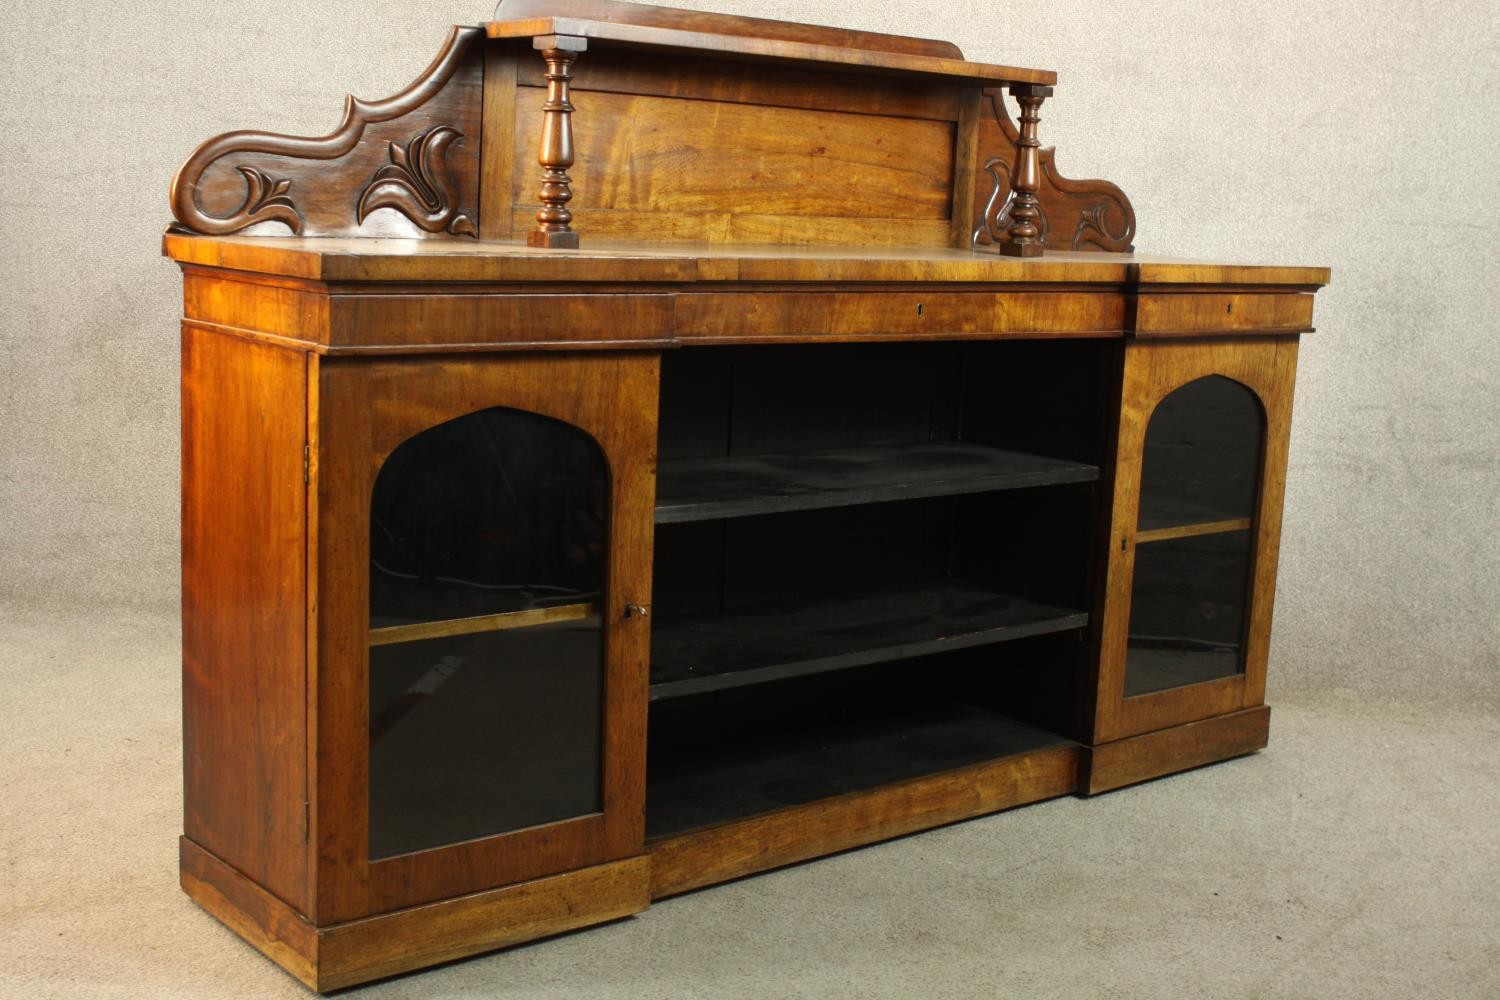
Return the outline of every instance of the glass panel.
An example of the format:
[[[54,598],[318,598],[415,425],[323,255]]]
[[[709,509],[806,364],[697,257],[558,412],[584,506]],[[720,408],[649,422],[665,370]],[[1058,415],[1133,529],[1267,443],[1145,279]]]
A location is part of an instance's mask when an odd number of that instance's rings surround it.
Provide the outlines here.
[[[1233,675],[1243,671],[1243,639],[1250,553],[1250,531],[1243,530],[1146,544],[1137,546],[1126,665],[1125,693],[1127,697]]]
[[[1224,377],[1210,376],[1184,386],[1163,399],[1151,418],[1145,441],[1125,683],[1127,697],[1235,675],[1244,671],[1244,640],[1264,419],[1259,403],[1247,387]]]
[[[373,491],[370,553],[370,854],[375,859],[595,813],[601,808],[603,645],[598,605],[604,585],[608,491],[606,464],[594,441],[576,428],[533,414],[495,407],[434,427],[402,444],[383,465]]]
[[[1262,411],[1254,395],[1245,386],[1221,376],[1209,376],[1180,387],[1163,400],[1152,415],[1145,441],[1138,530],[1147,531],[1190,523],[1204,523],[1253,516],[1257,492],[1263,427]]]

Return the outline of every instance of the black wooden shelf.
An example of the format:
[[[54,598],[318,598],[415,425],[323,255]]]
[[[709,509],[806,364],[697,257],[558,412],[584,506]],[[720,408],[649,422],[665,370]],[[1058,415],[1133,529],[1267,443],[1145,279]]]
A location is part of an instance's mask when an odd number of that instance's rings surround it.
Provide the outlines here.
[[[909,696],[839,715],[824,711],[801,717],[796,711],[764,713],[749,707],[754,726],[713,726],[716,716],[682,719],[653,716],[653,744],[648,766],[646,836],[660,837],[745,818],[834,796],[1071,743],[1061,736],[983,708],[913,691]],[[667,703],[652,710],[690,710],[686,703]]]
[[[664,461],[659,467],[655,521],[662,524],[698,521],[892,501],[1094,481],[1099,470],[1092,465],[967,443],[940,442],[889,446],[873,446],[804,452]]]
[[[768,603],[730,611],[657,618],[653,624],[650,699],[657,700],[879,663],[1085,627],[1089,618],[1085,612],[1032,602],[951,579],[934,579],[870,594]]]

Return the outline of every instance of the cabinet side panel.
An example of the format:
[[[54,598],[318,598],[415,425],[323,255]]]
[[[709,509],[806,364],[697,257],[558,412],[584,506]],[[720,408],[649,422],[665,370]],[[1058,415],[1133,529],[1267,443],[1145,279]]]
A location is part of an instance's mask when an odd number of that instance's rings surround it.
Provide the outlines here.
[[[183,613],[184,823],[186,836],[301,911],[306,909],[305,501],[303,460],[306,422],[306,354],[183,327],[182,571]]]

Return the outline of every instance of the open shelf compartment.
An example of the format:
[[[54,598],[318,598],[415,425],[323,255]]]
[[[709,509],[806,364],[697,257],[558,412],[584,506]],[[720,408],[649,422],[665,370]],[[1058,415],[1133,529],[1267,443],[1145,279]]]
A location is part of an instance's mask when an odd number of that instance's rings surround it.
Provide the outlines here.
[[[1097,530],[1099,467],[1108,444],[1100,406],[1114,380],[1112,344],[995,343],[686,349],[663,354],[655,536],[648,737],[647,834],[661,842],[854,794],[875,793],[976,766],[1025,767],[1034,754],[1060,768],[1055,785],[1071,787],[1065,759],[1081,734],[1075,710],[1083,690]]]
[[[652,723],[656,743],[650,756],[647,797],[647,838],[661,838],[847,794],[1074,743],[1060,734],[946,693],[922,692],[869,699],[851,690],[845,697],[855,708],[825,707],[819,695],[797,700],[801,692],[784,692],[785,704],[764,696],[766,689],[726,692],[732,700],[705,714],[686,701],[655,704]]]

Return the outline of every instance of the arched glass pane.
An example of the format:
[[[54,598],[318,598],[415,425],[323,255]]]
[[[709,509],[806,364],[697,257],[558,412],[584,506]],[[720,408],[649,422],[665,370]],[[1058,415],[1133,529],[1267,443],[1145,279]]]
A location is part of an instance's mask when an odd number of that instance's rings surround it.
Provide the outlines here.
[[[436,426],[404,442],[385,461],[372,492],[370,553],[370,852],[373,859],[478,838],[600,811],[602,638],[598,608],[606,577],[608,486],[606,463],[594,440],[574,427],[531,413],[494,407]]]
[[[1125,695],[1133,696],[1242,673],[1254,525],[1264,431],[1264,415],[1256,397],[1245,386],[1221,376],[1209,376],[1182,387],[1163,399],[1153,414],[1146,434],[1126,666]]]

